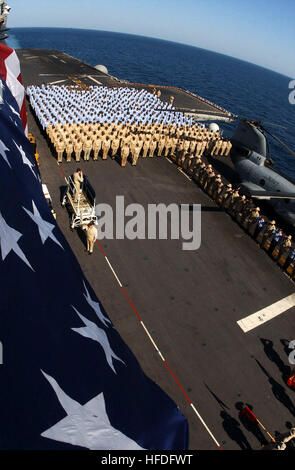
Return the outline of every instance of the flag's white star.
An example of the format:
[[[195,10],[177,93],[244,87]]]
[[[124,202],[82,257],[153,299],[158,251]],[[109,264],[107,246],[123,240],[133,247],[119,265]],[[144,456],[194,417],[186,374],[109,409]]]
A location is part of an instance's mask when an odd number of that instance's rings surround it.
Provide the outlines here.
[[[23,146],[18,146],[15,141],[13,141],[17,148],[21,154],[22,158],[24,164],[28,165],[34,175],[36,179],[37,177],[34,171],[33,172],[33,167],[35,166],[27,157],[22,147]]]
[[[6,155],[6,152],[9,151],[10,151],[0,139],[0,153],[3,158],[11,169],[11,166]]]
[[[10,252],[14,251],[22,260],[24,262],[34,271],[32,267],[27,259],[25,255],[18,245],[18,241],[22,236],[22,234],[11,227],[7,224],[0,211],[0,240],[2,259],[3,261]]]
[[[12,112],[20,118],[19,112],[16,111],[14,107],[9,104],[9,106]]]
[[[100,308],[99,303],[92,300],[89,293],[87,289],[84,281],[83,280],[84,287],[86,291],[86,295],[85,293],[84,295],[88,303],[93,309],[97,315],[104,325],[108,327],[107,322],[111,324],[111,322],[108,318],[104,316]]]
[[[102,393],[93,398],[84,405],[74,400],[63,391],[54,378],[50,376],[41,370],[42,373],[51,385],[56,394],[59,401],[67,416],[40,435],[40,436],[57,441],[69,443],[76,446],[80,446],[92,450],[145,450],[133,440],[112,426],[106,411],[105,401]]]
[[[112,350],[108,340],[108,338],[104,330],[100,329],[96,324],[90,321],[78,312],[76,308],[72,306],[75,311],[80,318],[84,322],[85,327],[77,328],[72,328],[72,330],[80,334],[85,337],[93,340],[98,342],[102,347],[104,351],[107,362],[115,374],[116,372],[113,363],[113,358],[125,364]]]
[[[12,116],[9,116],[10,119],[17,128],[18,124],[15,120],[14,120]]]
[[[34,202],[35,201],[32,201],[33,211],[33,213],[23,207],[25,211],[37,225],[41,239],[41,240],[44,245],[48,237],[49,238],[51,239],[63,249],[64,249],[60,243],[52,233],[55,227],[55,225],[48,222],[43,219],[42,218]]]

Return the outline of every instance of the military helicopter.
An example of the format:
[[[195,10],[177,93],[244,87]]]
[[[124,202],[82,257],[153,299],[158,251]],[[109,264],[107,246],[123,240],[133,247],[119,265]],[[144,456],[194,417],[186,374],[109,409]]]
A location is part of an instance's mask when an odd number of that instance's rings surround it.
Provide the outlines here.
[[[267,133],[291,154],[295,158],[295,152],[291,149],[265,127],[262,122],[245,118],[232,114],[230,118],[225,118],[224,121],[230,122],[239,121],[237,128],[230,140],[232,147],[230,152],[230,156],[240,181],[240,192],[251,198],[266,200],[282,218],[295,228],[295,183],[281,174],[273,168],[274,162],[269,156],[269,147],[266,135]],[[188,116],[194,117],[195,121],[205,121],[214,120],[214,116],[211,117],[207,115],[202,120],[202,111],[185,108],[174,108],[173,112],[181,112]],[[211,123],[209,127],[210,130],[219,130],[219,125]],[[277,125],[272,123],[267,123],[271,125]],[[223,120],[221,117],[217,120]]]
[[[267,133],[284,147],[289,153],[295,157],[295,152],[292,150],[277,137],[263,126],[262,122],[241,118],[237,128],[230,140],[232,144],[230,155],[232,161],[241,181],[240,190],[248,196],[258,199],[267,200],[281,217],[293,226],[295,226],[295,184],[289,179],[281,174],[273,168],[274,163],[269,156],[269,148],[267,139],[265,134]]]

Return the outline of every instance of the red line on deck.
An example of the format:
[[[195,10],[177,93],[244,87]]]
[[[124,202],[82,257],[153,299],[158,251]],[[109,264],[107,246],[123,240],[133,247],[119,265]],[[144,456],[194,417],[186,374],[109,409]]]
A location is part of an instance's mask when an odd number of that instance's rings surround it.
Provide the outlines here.
[[[122,285],[122,289],[127,299],[135,313],[137,317],[140,322],[142,321],[138,313],[135,308],[135,307],[133,303],[129,297],[124,287]]]

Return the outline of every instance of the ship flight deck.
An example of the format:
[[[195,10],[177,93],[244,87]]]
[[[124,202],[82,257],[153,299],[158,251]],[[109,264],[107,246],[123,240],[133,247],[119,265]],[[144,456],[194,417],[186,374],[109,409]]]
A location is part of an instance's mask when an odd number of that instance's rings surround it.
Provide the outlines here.
[[[260,448],[259,440],[239,419],[239,402],[250,404],[267,429],[274,435],[276,431],[287,432],[286,422],[295,423],[295,393],[283,381],[283,365],[288,366],[288,351],[285,345],[294,338],[294,284],[253,240],[189,178],[178,170],[176,166],[164,157],[139,159],[136,168],[128,164],[123,168],[114,160],[83,161],[58,164],[27,102],[29,130],[36,138],[42,179],[49,189],[58,223],[80,264],[83,271],[117,330],[136,356],[146,374],[163,388],[177,404],[189,421],[190,449],[223,449]],[[90,257],[85,251],[84,231],[70,231],[69,214],[60,204],[65,178],[73,174],[78,165],[89,178],[96,192],[96,203],[104,202],[115,208],[116,196],[124,196],[126,205],[136,202],[145,207],[149,204],[202,204],[202,241],[200,249],[193,251],[183,251],[179,240],[101,240]],[[61,52],[29,49],[16,51],[21,62],[22,78],[25,86],[46,83],[74,84],[73,78],[87,85],[122,86],[134,86],[151,90],[148,85],[129,85],[105,74]],[[230,117],[230,112],[180,89],[160,87],[162,100],[167,101],[172,93],[175,97],[175,106],[197,109]],[[252,329],[245,332],[238,323],[257,313]],[[259,322],[259,312],[264,309],[273,311],[265,323]]]

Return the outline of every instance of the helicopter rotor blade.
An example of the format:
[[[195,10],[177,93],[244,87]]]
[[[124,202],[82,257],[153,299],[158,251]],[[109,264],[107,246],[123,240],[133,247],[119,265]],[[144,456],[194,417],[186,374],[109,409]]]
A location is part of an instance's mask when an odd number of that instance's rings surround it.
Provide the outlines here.
[[[295,157],[295,152],[283,142],[278,137],[273,134],[268,130],[266,128],[262,127],[264,131],[268,133],[271,137],[283,146],[291,155]]]
[[[177,107],[176,107],[173,109],[155,108],[154,111],[158,111],[174,113],[180,113],[178,112],[185,113],[202,115],[207,115],[211,113],[214,114],[215,114],[219,111],[211,110],[204,111],[204,109],[189,108],[181,107],[183,108]],[[238,116],[231,113],[229,113],[231,118],[236,119],[240,118]]]
[[[287,129],[287,127],[285,126],[280,125],[276,123],[266,121],[262,121],[255,119],[247,118],[243,116],[237,116],[237,119],[244,120],[242,121],[247,121],[257,126],[263,127],[264,124],[273,126],[278,127],[283,129]]]
[[[154,111],[170,113],[181,113],[187,116],[193,117],[197,121],[210,121],[215,120],[227,122],[232,122],[237,120],[239,118],[235,115],[230,113],[227,115],[210,110],[205,111],[201,109],[182,108],[170,109],[159,108],[155,108]]]
[[[286,126],[278,125],[280,124],[264,121],[262,121],[262,124],[265,124],[277,127],[284,129],[288,129],[287,128]]]

